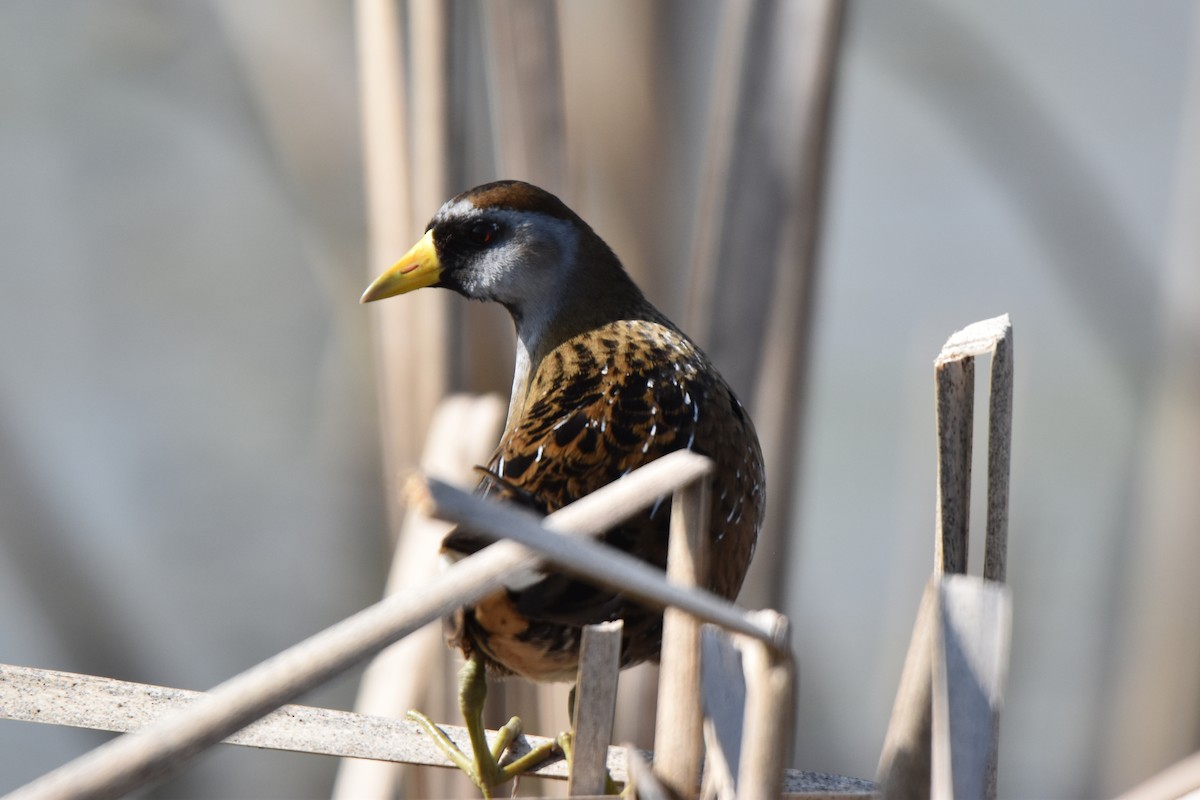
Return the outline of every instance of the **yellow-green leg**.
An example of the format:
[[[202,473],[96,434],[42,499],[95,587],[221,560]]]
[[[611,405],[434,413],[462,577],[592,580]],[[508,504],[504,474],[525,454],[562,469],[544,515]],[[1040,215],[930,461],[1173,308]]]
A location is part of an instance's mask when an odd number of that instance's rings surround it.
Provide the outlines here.
[[[519,718],[514,716],[498,731],[498,737],[489,748],[481,716],[487,692],[485,667],[479,655],[473,655],[466,663],[460,673],[460,707],[471,745],[473,757],[469,757],[426,715],[417,711],[409,711],[407,716],[420,725],[434,740],[447,757],[479,787],[486,799],[491,797],[490,790],[522,774],[551,756],[559,745],[558,741],[548,742],[533,749],[521,757],[503,766],[499,764],[500,759],[514,739],[521,734],[522,724]]]

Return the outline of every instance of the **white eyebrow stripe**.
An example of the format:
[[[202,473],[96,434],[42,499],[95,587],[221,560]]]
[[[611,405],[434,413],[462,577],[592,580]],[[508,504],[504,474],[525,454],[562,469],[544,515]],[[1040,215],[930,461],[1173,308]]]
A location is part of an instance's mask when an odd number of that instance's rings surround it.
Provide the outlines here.
[[[445,219],[457,217],[464,218],[479,210],[467,198],[453,202],[447,202],[438,212],[435,219]]]

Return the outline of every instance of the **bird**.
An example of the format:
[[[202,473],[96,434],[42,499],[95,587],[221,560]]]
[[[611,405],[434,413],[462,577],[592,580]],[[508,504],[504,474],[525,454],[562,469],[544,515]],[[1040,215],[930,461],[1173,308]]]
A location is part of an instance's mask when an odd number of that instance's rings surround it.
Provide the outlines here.
[[[556,196],[530,183],[507,179],[478,186],[451,198],[435,213],[418,243],[365,289],[363,304],[428,287],[448,289],[471,300],[500,303],[512,316],[516,338],[516,361],[506,422],[498,446],[482,471],[476,494],[549,514],[668,453],[685,448],[714,460],[710,511],[710,590],[727,599],[736,599],[752,557],[765,506],[765,476],[760,444],[748,412],[702,350],[644,296],[613,251],[591,227]],[[569,681],[575,678],[583,626],[615,619],[624,620],[620,667],[659,659],[663,615],[609,589],[597,587],[550,570],[531,578],[528,574],[446,620],[446,641],[465,655],[460,700],[475,754],[470,760],[447,740],[441,746],[487,795],[490,788],[517,773],[497,764],[502,747],[488,748],[482,734],[481,709],[486,690],[484,674],[517,675],[536,681]],[[666,562],[670,503],[661,503],[601,536],[601,541],[662,568]],[[459,527],[442,540],[442,555],[454,561],[483,548],[491,541]],[[434,737],[440,733],[427,717],[415,716]],[[514,719],[505,741],[519,735],[519,720]]]

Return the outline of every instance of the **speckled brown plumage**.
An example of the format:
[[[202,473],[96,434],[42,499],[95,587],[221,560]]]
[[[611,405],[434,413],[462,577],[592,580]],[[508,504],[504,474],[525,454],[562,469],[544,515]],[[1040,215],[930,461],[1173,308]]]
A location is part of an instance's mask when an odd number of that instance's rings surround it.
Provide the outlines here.
[[[500,443],[479,484],[480,493],[550,513],[667,453],[686,447],[716,460],[710,517],[712,590],[730,599],[737,596],[751,557],[764,505],[763,463],[754,427],[736,397],[699,348],[643,297],[604,242],[557,198],[525,183],[504,182],[476,188],[448,202],[431,221],[426,241],[438,268],[418,284],[449,287],[471,298],[502,302],[512,314],[517,329],[519,353],[507,423]],[[520,674],[536,680],[570,680],[575,674],[581,626],[615,618],[625,619],[622,666],[657,659],[661,640],[661,613],[554,572],[534,582],[510,587],[455,615],[448,626],[448,639],[467,653],[480,652],[494,672]],[[661,567],[666,562],[670,499],[604,536],[604,541]],[[452,556],[476,551],[487,541],[458,529],[445,538],[443,549]],[[395,267],[402,275],[424,274],[424,263],[410,258]]]

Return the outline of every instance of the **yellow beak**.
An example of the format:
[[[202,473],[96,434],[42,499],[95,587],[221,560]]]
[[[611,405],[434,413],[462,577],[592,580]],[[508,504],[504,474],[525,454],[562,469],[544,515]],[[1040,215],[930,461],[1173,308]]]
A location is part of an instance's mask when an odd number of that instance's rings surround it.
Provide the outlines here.
[[[421,288],[430,286],[438,282],[442,269],[432,237],[432,231],[428,231],[417,244],[410,249],[399,261],[372,282],[360,299],[361,304],[409,292]]]

